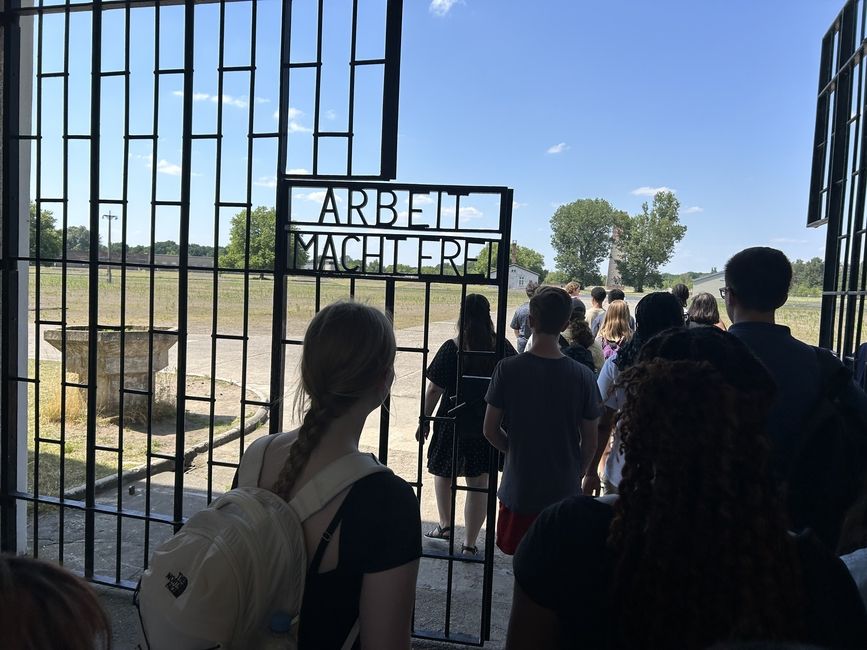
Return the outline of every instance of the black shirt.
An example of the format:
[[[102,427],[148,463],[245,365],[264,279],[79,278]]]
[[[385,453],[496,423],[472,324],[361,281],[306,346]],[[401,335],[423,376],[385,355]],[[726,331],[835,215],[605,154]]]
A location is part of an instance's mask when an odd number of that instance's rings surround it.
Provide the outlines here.
[[[340,526],[338,567],[334,570],[309,576],[305,588],[300,618],[299,645],[301,649],[341,648],[359,614],[359,601],[363,575],[393,569],[419,558],[421,554],[421,527],[418,501],[411,487],[402,479],[389,472],[380,472],[361,479],[349,491],[342,506],[343,516]]]
[[[525,593],[539,605],[556,612],[564,631],[564,648],[610,648],[617,629],[615,614],[604,604],[614,562],[606,543],[614,510],[611,506],[590,497],[579,496],[567,499],[543,511],[523,540],[514,558],[515,579]],[[839,648],[867,648],[867,616],[856,586],[841,560],[831,555],[812,535],[799,535],[796,540],[801,561],[807,599],[806,625],[811,642],[824,647]]]

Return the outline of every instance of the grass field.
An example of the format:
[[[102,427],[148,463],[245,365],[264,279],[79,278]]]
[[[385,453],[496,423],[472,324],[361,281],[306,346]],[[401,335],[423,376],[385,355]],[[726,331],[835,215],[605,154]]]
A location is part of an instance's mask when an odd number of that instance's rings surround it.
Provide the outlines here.
[[[39,492],[43,495],[60,496],[61,474],[60,451],[62,439],[64,453],[63,482],[65,490],[85,483],[85,469],[87,404],[84,392],[77,389],[67,389],[65,423],[61,428],[60,377],[60,363],[43,360],[40,364],[39,461],[37,478],[36,465],[35,386],[28,384],[28,489],[32,490],[38,478]],[[99,414],[96,421],[96,444],[102,447],[123,449],[121,465],[126,470],[146,463],[148,449],[148,429],[143,413],[119,426],[118,418]],[[150,428],[150,447],[152,452],[174,454],[176,417],[174,390],[175,374],[158,373],[156,380],[156,395],[152,409],[154,421]],[[217,379],[213,435],[217,436],[240,423],[237,414],[240,400],[240,387]],[[209,405],[199,402],[187,402],[185,417],[185,447],[189,448],[208,439],[211,433]],[[118,472],[119,454],[108,451],[96,451],[96,480]],[[197,378],[202,392],[209,381],[204,378]],[[252,417],[256,408],[247,406],[246,417]],[[30,372],[34,372],[35,360],[29,360]]]
[[[270,337],[273,309],[273,280],[249,278],[246,302],[244,278],[230,274],[217,278],[217,297],[214,301],[214,275],[198,272],[189,275],[188,303],[189,334],[207,338],[213,333],[212,318],[216,308],[218,334],[242,334],[246,312],[248,334]],[[39,447],[39,485],[41,494],[58,494],[60,479],[59,442],[59,363],[44,359],[40,364],[40,437],[46,440]],[[84,481],[86,428],[86,407],[73,388],[67,392],[67,426],[64,433],[65,445],[64,484],[67,489]],[[61,314],[63,282],[59,269],[40,269],[38,284],[35,268],[30,270],[30,318],[57,321]],[[779,322],[789,326],[795,336],[813,345],[818,339],[820,299],[792,297],[778,315]],[[293,278],[288,284],[287,321],[288,336],[300,337],[315,310],[315,282]],[[153,324],[160,328],[178,327],[178,275],[170,271],[159,271],[153,284]],[[395,296],[395,328],[399,330],[424,324],[426,289],[422,283],[397,282]],[[126,326],[147,326],[150,320],[151,280],[148,272],[129,272],[125,284]],[[78,271],[69,273],[66,280],[66,318],[69,326],[88,324],[88,276]],[[461,289],[456,285],[437,284],[430,286],[429,321],[454,321],[458,317]],[[100,325],[120,325],[121,291],[120,273],[116,273],[112,285],[103,276],[99,285]],[[140,426],[124,427],[122,466],[126,469],[146,462],[148,437]],[[236,424],[240,409],[240,389],[220,381],[225,398],[219,407],[215,435]],[[203,403],[188,402],[186,441],[192,444],[208,438],[208,414],[195,412]],[[153,452],[174,453],[174,415],[154,425]],[[356,285],[356,297],[378,306],[384,306],[384,282],[359,280]],[[320,301],[322,305],[350,296],[348,280],[322,280]],[[97,424],[97,444],[109,447],[119,446],[119,428],[116,421],[100,417]],[[97,478],[117,472],[118,454],[97,451]],[[32,488],[35,455],[34,424],[34,386],[30,384],[29,482]],[[507,317],[528,298],[522,290],[509,292]],[[493,287],[469,287],[467,291],[487,294],[496,314],[497,292]],[[207,386],[188,385],[188,394],[208,394]],[[627,299],[633,307],[641,296],[627,293]],[[35,361],[30,360],[30,376],[34,376]],[[175,403],[171,393],[164,401]],[[226,376],[222,367],[217,376]],[[228,376],[235,382],[241,377]]]
[[[247,299],[245,303],[245,283],[242,276],[228,274],[218,277],[215,296],[213,274],[195,271],[189,275],[187,316],[190,331],[212,333],[213,313],[217,312],[217,332],[221,334],[242,334],[245,312],[248,331],[263,334],[270,332],[273,312],[273,280],[251,277],[247,283]],[[42,320],[60,320],[62,301],[62,277],[59,269],[50,268],[40,269],[38,284],[35,269],[31,268],[30,299],[31,319],[37,315],[36,286],[39,290],[38,314]],[[792,297],[778,315],[779,322],[789,326],[796,337],[814,345],[818,339],[820,299]],[[178,327],[178,274],[171,271],[158,271],[153,282],[153,324],[160,328]],[[128,271],[125,286],[125,325],[130,326],[146,326],[150,323],[151,279],[147,271]],[[296,277],[288,281],[287,324],[291,334],[300,334],[315,311],[315,282]],[[421,325],[424,321],[425,289],[422,283],[398,282],[396,286],[395,327],[401,329]],[[68,272],[66,283],[66,319],[68,325],[88,325],[89,279],[82,270]],[[99,322],[103,325],[119,325],[121,320],[121,299],[122,285],[119,272],[115,272],[113,283],[109,284],[103,275],[99,285]],[[430,291],[430,321],[456,320],[460,299],[460,289],[457,285],[433,284]],[[357,280],[355,297],[375,305],[384,306],[384,285],[383,281]],[[321,305],[349,296],[349,281],[328,279],[321,282]],[[524,291],[510,291],[507,309],[509,317],[516,307],[527,300]],[[483,293],[491,299],[492,309],[496,310],[496,289],[492,287],[470,287],[467,291]],[[627,298],[633,305],[641,296],[637,294],[628,294]]]

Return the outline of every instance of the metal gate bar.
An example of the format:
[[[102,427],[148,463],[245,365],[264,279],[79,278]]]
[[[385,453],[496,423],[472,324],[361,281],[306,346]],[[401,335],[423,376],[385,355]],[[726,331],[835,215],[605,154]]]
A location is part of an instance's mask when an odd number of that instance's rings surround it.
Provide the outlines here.
[[[399,346],[399,352],[417,354],[424,370],[428,363],[432,283],[460,286],[460,313],[469,287],[478,284],[498,287],[496,355],[504,352],[512,193],[504,188],[417,185],[419,191],[437,192],[437,207],[442,208],[443,193],[457,192],[455,215],[460,218],[462,193],[487,192],[499,196],[498,226],[486,231],[487,242],[500,244],[496,281],[487,275],[405,277],[400,274],[327,274],[290,267],[291,248],[279,224],[291,218],[291,195],[280,188],[390,180],[396,176],[402,1],[385,0],[383,55],[358,57],[359,0],[351,2],[347,129],[323,129],[324,0],[316,0],[316,56],[311,60],[295,60],[290,49],[293,2],[283,1],[280,16],[279,93],[276,129],[257,127],[256,109],[260,0],[113,0],[21,7],[19,0],[4,0],[4,29],[2,289],[2,374],[0,452],[0,547],[18,551],[28,531],[18,523],[32,503],[30,541],[35,556],[56,525],[57,559],[98,583],[130,588],[135,580],[128,567],[146,567],[152,547],[181,526],[189,514],[184,461],[188,439],[185,413],[192,404],[208,404],[206,501],[217,491],[213,468],[235,468],[246,444],[247,407],[270,406],[270,431],[282,428],[287,346],[301,343],[287,334],[287,282],[296,275],[313,277],[315,310],[331,295],[323,277],[347,278],[349,296],[358,296],[357,278],[382,284],[385,310],[395,311],[404,281],[424,286],[424,344]],[[497,458],[492,452],[488,490],[464,487],[452,480],[452,524],[458,492],[486,492],[488,516],[484,559],[456,555],[452,539],[447,553],[427,552],[424,558],[447,563],[446,614],[443,631],[417,631],[416,636],[479,645],[489,636],[493,572]],[[192,170],[198,140],[214,144],[213,263],[202,267],[211,292],[207,396],[190,389],[190,330],[197,322],[190,291],[202,283],[191,272],[190,247],[194,202]],[[276,144],[275,261],[273,269],[251,260],[254,160],[258,141]],[[197,14],[214,3],[218,8],[216,127],[197,131],[195,118]],[[252,273],[273,278],[270,396],[250,397]],[[244,189],[232,197],[222,175],[227,166],[224,91],[228,74],[247,74]],[[290,84],[299,72],[314,73],[311,175],[288,176]],[[216,455],[217,356],[240,347],[240,436],[228,455]],[[99,333],[117,333],[119,344],[118,422],[106,442],[99,421],[97,368],[102,357],[96,341]],[[153,361],[156,346],[170,338],[176,342],[177,366],[173,386],[173,449],[159,449],[154,424],[158,370]],[[484,564],[479,635],[457,632],[452,622],[455,563]],[[358,137],[370,124],[360,122],[357,100],[362,70],[381,69],[383,89],[376,161],[361,159]],[[43,331],[59,327],[63,350],[59,356],[59,432],[40,427],[40,409],[51,381],[41,368]],[[133,400],[144,402],[144,494],[141,505],[126,494],[124,466],[132,433],[125,421]],[[71,459],[66,450],[75,425],[67,416],[70,399],[86,390],[84,490],[70,494]],[[165,116],[180,116],[180,192],[167,195],[160,171]],[[20,250],[20,169],[34,155],[35,253]],[[154,47],[145,57],[154,74],[147,127],[130,117],[140,88],[135,83],[141,64],[131,46],[134,32]],[[67,232],[74,218],[72,193],[87,174],[89,247],[86,259],[71,254]],[[247,228],[242,263],[235,269],[221,255],[222,217],[227,209],[238,210]],[[146,388],[127,384],[128,328],[144,322],[148,355]],[[226,60],[226,44],[236,26],[227,21],[227,6],[249,9],[249,58],[240,65]],[[49,119],[61,119],[62,186],[49,191],[44,174]],[[19,65],[29,65],[30,45],[22,53],[21,20],[34,25],[34,125],[22,127],[21,112],[29,108]],[[27,342],[18,311],[33,273],[35,366],[32,374],[22,367],[20,343]],[[33,385],[33,490],[26,488],[27,471],[19,471],[19,432],[26,419],[27,389]],[[72,325],[87,322],[87,377],[72,381],[66,343]],[[59,254],[43,251],[42,211],[53,207],[60,215],[62,245]],[[161,219],[178,220],[178,252],[176,264],[157,255]],[[120,256],[111,240],[106,261],[99,242],[103,213],[108,207],[120,213]],[[71,35],[88,36],[90,81],[73,79]],[[56,15],[63,25],[62,62],[46,67],[47,19]],[[59,483],[56,494],[43,484],[39,450],[58,449]],[[128,254],[127,244],[137,217],[149,218],[145,259]],[[89,127],[71,123],[72,94],[86,88],[90,99]],[[326,159],[320,144],[345,142],[342,174],[325,173]],[[63,88],[62,118],[47,118],[45,92],[52,79]],[[135,185],[131,162],[140,145],[150,158],[149,183]],[[108,130],[106,98],[122,96],[122,136]],[[378,447],[381,460],[388,460],[390,435],[387,399],[380,414]],[[59,275],[59,317],[44,313],[49,277]],[[183,19],[177,57],[163,54],[166,30]],[[119,274],[119,314],[108,313],[116,298],[101,280],[102,270]],[[182,83],[180,111],[163,100],[168,82],[179,77]],[[123,24],[122,63],[114,63],[104,37],[114,37]],[[220,321],[220,312],[240,307],[240,332]],[[67,530],[83,521],[85,541],[79,554]],[[220,300],[224,281],[241,289],[240,301]],[[123,153],[119,182],[115,180],[108,163],[118,147]],[[413,486],[421,500],[423,461],[421,444]],[[87,163],[73,164],[73,150],[77,141],[87,148]],[[162,488],[154,478],[169,462],[171,483]],[[124,549],[125,538],[143,531],[141,547]],[[154,497],[160,489],[170,496],[165,511]],[[101,488],[106,465],[114,483],[111,489]],[[164,302],[167,290],[178,307],[169,310]],[[460,352],[458,373],[462,376],[464,359],[474,353]],[[138,295],[144,299],[139,313],[130,309]],[[140,32],[141,18],[151,22]]]
[[[822,40],[816,124],[808,217],[808,226],[827,226],[819,345],[835,350],[848,365],[852,364],[859,345],[863,342],[865,299],[867,295],[867,264],[865,260],[867,225],[865,221],[865,174],[867,170],[864,155],[867,150],[867,131],[863,123],[867,106],[867,28],[867,4],[862,0],[849,0]]]

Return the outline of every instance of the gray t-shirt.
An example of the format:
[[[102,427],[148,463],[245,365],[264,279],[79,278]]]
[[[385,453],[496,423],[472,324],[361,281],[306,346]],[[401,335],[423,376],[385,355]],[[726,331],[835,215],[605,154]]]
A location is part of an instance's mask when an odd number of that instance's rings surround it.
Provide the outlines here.
[[[486,397],[487,404],[504,410],[504,427],[509,437],[509,449],[506,454],[503,479],[498,494],[500,500],[512,511],[519,514],[537,514],[550,505],[579,492],[581,475],[580,426],[582,420],[593,420],[601,414],[601,399],[593,372],[583,365],[566,356],[555,359],[542,358],[531,352],[502,360],[494,371]]]
[[[518,353],[523,353],[526,347],[528,340],[532,333],[529,322],[529,317],[530,311],[528,302],[518,307],[515,312],[511,321],[510,326],[513,330],[519,330],[517,337],[517,349]]]

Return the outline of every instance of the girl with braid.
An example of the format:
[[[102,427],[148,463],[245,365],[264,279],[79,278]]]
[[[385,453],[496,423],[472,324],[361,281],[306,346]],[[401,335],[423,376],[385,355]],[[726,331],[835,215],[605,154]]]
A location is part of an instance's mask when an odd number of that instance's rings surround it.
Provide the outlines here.
[[[308,574],[300,617],[299,648],[340,648],[356,621],[360,622],[360,636],[353,647],[402,650],[410,648],[411,620],[421,548],[421,529],[418,502],[410,485],[390,472],[379,472],[359,480],[303,524],[309,559],[313,557],[328,526],[339,517],[340,522],[326,547],[318,571]],[[303,422],[297,431],[275,435],[266,449],[258,486],[274,491],[288,501],[321,470],[346,454],[357,454],[360,436],[368,415],[382,405],[393,383],[396,346],[392,323],[382,311],[356,302],[340,302],[325,307],[311,320],[304,339],[295,412],[303,413]]]
[[[580,496],[564,500],[542,512],[520,547],[514,561],[515,593],[506,648],[707,648],[716,643],[757,641],[812,644],[825,648],[867,648],[867,614],[845,566],[809,532],[795,536],[787,531],[787,520],[769,465],[769,439],[765,427],[775,388],[769,373],[738,339],[715,328],[690,329],[669,330],[646,343],[635,362],[619,376],[626,397],[620,418],[625,465],[617,501]]]

